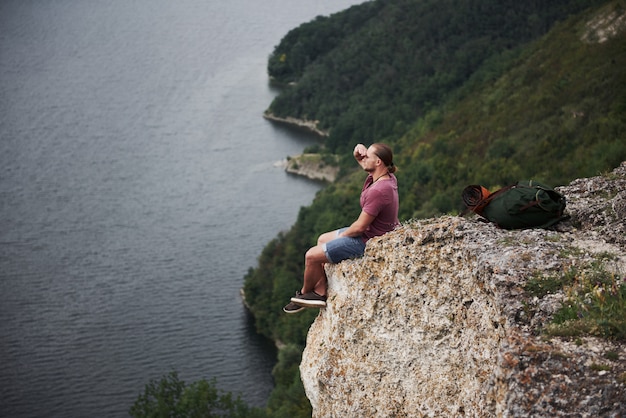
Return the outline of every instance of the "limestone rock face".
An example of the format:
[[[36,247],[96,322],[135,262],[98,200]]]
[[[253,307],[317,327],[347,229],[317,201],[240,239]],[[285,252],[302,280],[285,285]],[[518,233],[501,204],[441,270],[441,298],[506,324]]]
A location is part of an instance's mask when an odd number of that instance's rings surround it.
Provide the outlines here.
[[[596,260],[599,253],[612,255],[606,267],[626,278],[626,162],[608,176],[578,180],[559,190],[567,197],[570,220],[559,224],[558,231],[539,230],[507,231],[475,220],[449,216],[406,223],[397,230],[369,241],[364,258],[327,266],[329,285],[328,303],[311,326],[300,369],[306,393],[313,406],[313,417],[389,417],[610,416],[626,416],[626,348],[623,342],[591,337],[580,338],[546,337],[542,330],[566,297],[563,290],[533,298],[523,289],[528,280],[538,274],[553,275],[578,264]]]
[[[340,170],[337,158],[333,158],[330,162],[331,164],[324,160],[323,156],[319,154],[303,154],[290,157],[286,163],[285,170],[290,173],[306,177],[313,180],[319,180],[329,182],[334,182]]]

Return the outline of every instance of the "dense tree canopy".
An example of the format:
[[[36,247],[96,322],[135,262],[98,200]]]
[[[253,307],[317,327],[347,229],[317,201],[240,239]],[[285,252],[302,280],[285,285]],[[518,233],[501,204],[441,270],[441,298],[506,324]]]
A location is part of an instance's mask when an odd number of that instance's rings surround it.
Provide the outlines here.
[[[331,152],[346,152],[354,142],[366,139],[395,137],[404,133],[408,126],[427,112],[442,103],[491,57],[517,47],[544,34],[555,22],[600,1],[593,0],[517,1],[513,0],[382,0],[365,3],[330,17],[320,17],[289,32],[275,49],[269,60],[268,72],[276,81],[295,83],[274,100],[269,110],[279,116],[291,116],[311,120],[319,120],[322,128],[330,129],[330,137],[326,144]]]

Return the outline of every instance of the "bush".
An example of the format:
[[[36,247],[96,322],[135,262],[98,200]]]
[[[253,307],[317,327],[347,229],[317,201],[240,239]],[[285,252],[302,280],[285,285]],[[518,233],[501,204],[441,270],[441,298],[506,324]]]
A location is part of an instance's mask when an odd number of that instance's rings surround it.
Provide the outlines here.
[[[159,380],[152,380],[146,385],[144,393],[138,397],[129,412],[132,417],[141,418],[166,418],[179,417],[194,418],[207,417],[256,418],[263,418],[268,417],[262,409],[248,407],[240,397],[233,398],[232,393],[224,393],[216,387],[215,378],[211,381],[201,380],[195,382],[188,386],[178,376],[177,372],[172,372],[168,375],[163,377]]]

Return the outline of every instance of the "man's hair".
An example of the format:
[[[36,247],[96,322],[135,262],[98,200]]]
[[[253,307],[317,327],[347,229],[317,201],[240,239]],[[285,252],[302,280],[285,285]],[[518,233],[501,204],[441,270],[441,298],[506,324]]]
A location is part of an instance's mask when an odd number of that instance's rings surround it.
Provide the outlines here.
[[[388,169],[389,173],[394,173],[397,169],[393,162],[393,153],[390,147],[383,143],[376,143],[371,145],[375,148],[375,154],[378,156]]]

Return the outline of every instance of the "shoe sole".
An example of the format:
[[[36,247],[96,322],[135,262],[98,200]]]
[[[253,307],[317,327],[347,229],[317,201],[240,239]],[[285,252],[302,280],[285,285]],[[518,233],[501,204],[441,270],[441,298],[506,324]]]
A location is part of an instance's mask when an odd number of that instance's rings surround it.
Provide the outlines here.
[[[310,307],[314,308],[319,307],[326,307],[326,302],[324,301],[318,300],[314,300],[302,299],[294,297],[295,298],[291,298],[291,302],[295,303],[303,307]]]
[[[284,312],[288,314],[294,314],[300,312],[306,308],[302,307],[300,308],[302,309],[292,310],[287,310],[283,309]]]

